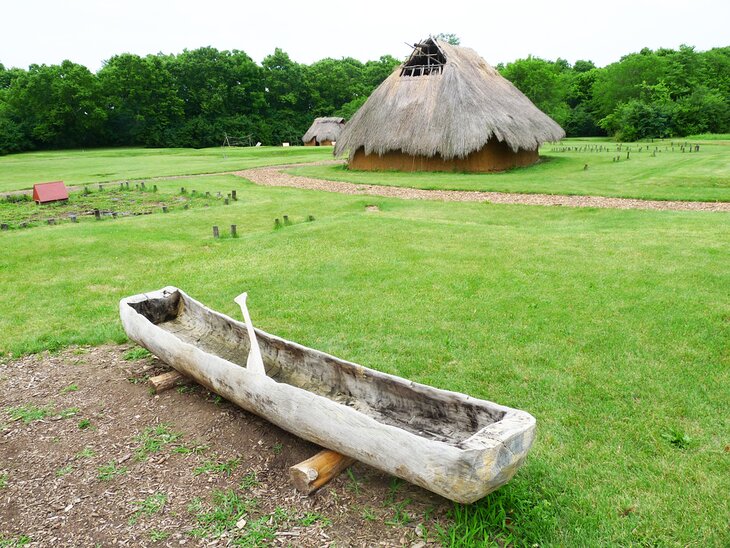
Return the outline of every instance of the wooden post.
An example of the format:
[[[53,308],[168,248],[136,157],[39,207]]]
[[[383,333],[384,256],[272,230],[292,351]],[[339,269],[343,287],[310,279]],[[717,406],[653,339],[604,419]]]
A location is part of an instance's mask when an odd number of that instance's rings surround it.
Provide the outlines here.
[[[140,184],[141,189],[144,190],[145,190],[145,183],[143,180]]]
[[[213,237],[215,238],[219,238],[219,230],[218,226],[213,226]]]
[[[311,222],[315,220],[314,216],[312,215],[308,215],[307,220],[309,222]]]
[[[175,370],[149,378],[149,384],[153,392],[157,394],[174,387],[178,382],[186,379],[187,378],[178,372],[178,371]]]
[[[1,223],[3,224],[0,224],[0,230],[6,231],[9,230],[9,225],[5,223]]]
[[[99,191],[103,191],[103,185],[101,184],[98,185]]]
[[[153,186],[153,192],[158,192],[158,188],[156,184],[154,185]]]
[[[185,194],[185,188],[183,187],[181,187],[181,194]]]
[[[125,184],[127,190],[129,190],[130,186],[129,185],[129,181],[126,181]]]
[[[283,216],[284,224],[287,225],[287,226],[292,224],[288,217],[288,215],[285,215]]]
[[[233,201],[237,201],[237,197],[236,190],[232,190],[231,195],[231,197]]]
[[[229,199],[227,198],[225,198],[224,203],[225,205],[229,205]]]
[[[331,450],[323,450],[312,457],[298,464],[293,466],[289,469],[291,481],[296,489],[300,492],[308,495],[316,491],[338,475],[341,472],[353,464],[356,460]]]
[[[96,220],[100,220],[101,218],[101,213],[99,209],[94,209],[94,215]]]
[[[167,213],[168,211],[168,210],[167,206],[162,206],[162,209],[163,213]]]
[[[187,204],[184,204],[183,208],[186,210],[190,209],[189,208],[189,204],[185,203]]]
[[[208,198],[210,198],[210,192],[208,191],[205,192],[205,197]]]
[[[70,219],[72,223],[78,223],[77,216],[72,214],[71,216],[70,214]]]
[[[281,228],[282,226],[280,221],[279,218],[276,218],[274,221],[274,228],[277,229]]]
[[[231,227],[230,228],[231,236],[235,238],[236,236],[237,238],[237,225],[233,224],[229,226]]]

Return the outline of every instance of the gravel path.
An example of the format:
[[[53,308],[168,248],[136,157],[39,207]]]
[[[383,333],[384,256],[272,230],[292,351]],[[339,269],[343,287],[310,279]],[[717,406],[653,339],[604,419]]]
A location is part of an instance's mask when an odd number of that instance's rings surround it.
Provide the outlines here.
[[[592,196],[508,193],[496,192],[441,190],[426,190],[410,188],[358,184],[297,176],[283,172],[283,170],[302,165],[315,165],[313,164],[290,165],[248,169],[233,173],[260,185],[271,186],[282,186],[347,194],[373,195],[394,198],[417,200],[433,200],[463,202],[486,202],[502,204],[512,204],[623,209],[730,212],[730,202],[705,202],[649,200]]]
[[[689,211],[730,212],[730,202],[671,201],[576,195],[562,195],[446,190],[427,190],[410,188],[360,184],[304,177],[285,173],[285,169],[303,166],[338,164],[342,161],[324,161],[254,168],[241,171],[203,174],[153,177],[144,179],[148,181],[165,180],[231,174],[245,178],[259,185],[268,186],[279,186],[356,195],[369,195],[412,200],[430,200],[464,202],[488,202],[498,204],[509,204],[626,209]],[[21,190],[1,193],[4,195],[31,194],[33,190]],[[117,185],[120,181],[102,183],[104,187]],[[84,186],[70,186],[69,191],[81,190]]]

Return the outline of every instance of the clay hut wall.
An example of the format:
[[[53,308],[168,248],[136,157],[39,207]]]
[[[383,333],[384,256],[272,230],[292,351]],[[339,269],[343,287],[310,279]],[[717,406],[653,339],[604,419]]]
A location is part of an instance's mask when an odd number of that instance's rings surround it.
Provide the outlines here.
[[[529,150],[519,149],[516,153],[505,143],[490,140],[481,150],[474,152],[463,158],[457,158],[445,159],[438,154],[431,156],[406,154],[401,151],[390,151],[382,155],[372,154],[367,155],[362,148],[357,151],[349,163],[350,169],[368,171],[385,171],[392,170],[412,172],[417,171],[464,172],[489,172],[502,171],[515,167],[527,166],[536,163],[539,159],[538,150]]]

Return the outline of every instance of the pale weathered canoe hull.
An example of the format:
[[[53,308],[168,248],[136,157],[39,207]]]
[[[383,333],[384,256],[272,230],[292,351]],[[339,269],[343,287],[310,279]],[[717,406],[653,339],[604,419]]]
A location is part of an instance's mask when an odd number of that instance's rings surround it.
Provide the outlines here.
[[[437,389],[378,372],[274,336],[257,329],[256,334],[268,370],[287,369],[287,382],[279,382],[270,376],[248,371],[236,351],[236,363],[203,349],[207,331],[223,355],[230,355],[239,344],[242,357],[248,351],[244,324],[207,308],[173,286],[124,299],[120,303],[120,316],[128,336],[177,370],[243,408],[302,438],[339,452],[461,503],[474,502],[509,481],[523,462],[534,438],[536,420],[528,413],[462,394]],[[467,436],[457,427],[461,439],[448,440],[439,432],[425,430],[423,416],[404,417],[401,408],[410,406],[423,411],[426,417],[441,416],[454,423],[478,426]],[[324,396],[309,390],[308,382],[336,379],[339,384]],[[372,397],[380,398],[392,412],[372,409]],[[192,337],[184,330],[198,326]],[[290,380],[298,382],[308,389],[286,383]],[[334,400],[352,396],[345,404]],[[447,423],[441,429],[450,432]],[[164,313],[155,309],[166,306]]]

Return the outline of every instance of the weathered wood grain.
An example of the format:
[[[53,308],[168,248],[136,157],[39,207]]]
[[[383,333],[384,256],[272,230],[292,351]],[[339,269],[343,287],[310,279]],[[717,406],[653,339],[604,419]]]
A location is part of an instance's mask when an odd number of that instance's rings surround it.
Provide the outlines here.
[[[173,371],[167,372],[150,378],[148,382],[153,392],[157,394],[172,388],[176,386],[178,382],[186,380],[184,376],[177,371]]]
[[[384,374],[255,329],[266,374],[246,368],[250,345],[246,325],[206,307],[177,288],[168,287],[161,290],[124,299],[119,303],[123,326],[130,338],[182,373],[234,403],[307,440],[385,471],[456,501],[467,503],[475,501],[509,481],[523,462],[534,438],[536,420],[528,413],[484,400],[419,384],[396,376]]]
[[[295,488],[300,492],[308,495],[313,493],[325,485],[347,468],[356,462],[356,460],[331,450],[322,450],[312,457],[289,468],[290,477]]]

